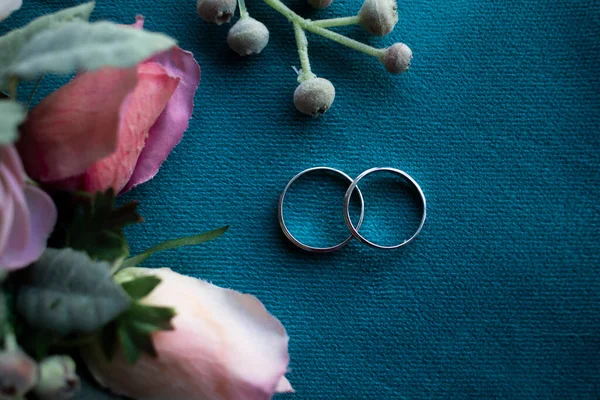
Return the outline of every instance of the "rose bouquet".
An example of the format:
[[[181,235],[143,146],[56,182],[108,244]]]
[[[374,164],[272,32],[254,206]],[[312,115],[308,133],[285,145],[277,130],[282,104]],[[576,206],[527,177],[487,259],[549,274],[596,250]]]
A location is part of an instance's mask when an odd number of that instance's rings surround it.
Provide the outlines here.
[[[205,242],[224,234],[226,227],[198,235],[167,241],[132,257],[122,228],[143,222],[135,203],[116,202],[117,195],[151,179],[185,132],[193,110],[193,100],[200,81],[200,69],[192,54],[179,48],[171,37],[144,30],[142,16],[130,27],[109,22],[88,22],[94,7],[93,2],[46,15],[0,37],[0,399],[30,399],[114,398],[99,388],[136,399],[236,399],[271,399],[276,392],[293,391],[285,376],[289,359],[286,330],[256,298],[167,270],[138,267],[154,252]],[[45,74],[72,74],[77,75],[30,110],[20,102],[19,83],[26,80],[41,80]],[[10,0],[0,3],[0,22],[21,6],[20,0]],[[81,381],[87,373],[97,383]]]

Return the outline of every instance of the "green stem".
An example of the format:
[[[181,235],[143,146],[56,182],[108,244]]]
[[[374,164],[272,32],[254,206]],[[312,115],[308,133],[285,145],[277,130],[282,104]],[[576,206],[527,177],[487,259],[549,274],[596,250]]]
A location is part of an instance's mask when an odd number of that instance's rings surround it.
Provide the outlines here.
[[[371,56],[378,58],[382,58],[385,53],[385,49],[378,49],[342,35],[337,33],[314,25],[308,22],[303,28],[307,30],[331,40],[350,48],[364,53]]]
[[[59,347],[76,347],[93,344],[96,340],[96,339],[93,335],[91,336],[85,336],[77,338],[71,339],[63,339],[56,342],[55,345]]]
[[[308,53],[308,42],[304,31],[297,22],[293,23],[297,47],[301,65],[301,73],[299,76],[298,80],[300,83],[312,78],[315,76],[311,71],[310,63]]]
[[[279,0],[264,0],[266,4],[267,4],[285,17],[289,20],[293,22],[299,22],[305,20],[299,16]]]
[[[9,94],[12,100],[16,101],[17,99],[18,85],[19,83],[18,78],[14,77],[10,77],[9,80],[8,86]]]
[[[238,4],[240,11],[240,19],[244,19],[249,17],[249,13],[248,12],[245,4],[245,0],[238,0]]]
[[[110,273],[112,277],[113,276],[123,268],[124,260],[125,262],[126,257],[123,257],[118,259],[112,264]]]
[[[10,351],[15,351],[18,349],[18,345],[15,334],[14,333],[12,329],[12,327],[6,327],[5,330],[4,341],[5,351],[12,352]]]
[[[381,59],[385,53],[385,49],[378,49],[352,39],[340,34],[333,32],[321,27],[310,21],[303,18],[298,15],[279,0],[264,0],[265,3],[287,18],[290,22],[297,23],[300,27],[350,48]]]
[[[32,91],[29,97],[26,107],[26,111],[30,110],[29,109],[34,96],[34,95],[39,87],[39,86],[41,82],[44,77],[44,74],[42,74],[38,79],[35,86]]]
[[[26,178],[26,182],[28,185],[40,188],[41,187],[39,183],[35,181],[28,177]],[[0,274],[1,276],[1,272]],[[1,281],[1,277],[0,279]]]
[[[359,24],[359,19],[358,15],[354,16],[337,18],[317,20],[311,21],[311,24],[323,28],[338,27],[351,25],[355,25]]]

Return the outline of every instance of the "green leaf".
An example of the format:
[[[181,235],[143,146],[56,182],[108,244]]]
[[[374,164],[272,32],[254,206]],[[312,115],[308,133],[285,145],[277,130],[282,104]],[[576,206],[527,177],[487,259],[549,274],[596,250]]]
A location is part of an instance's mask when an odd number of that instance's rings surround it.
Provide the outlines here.
[[[147,325],[139,322],[133,321],[128,324],[128,329],[129,335],[132,339],[138,349],[140,353],[144,353],[154,358],[158,357],[158,354],[154,345],[152,338],[152,333],[161,330],[151,325]]]
[[[85,253],[66,248],[60,250],[48,248],[36,263],[24,270],[22,283],[17,295],[17,309],[29,325],[36,329],[54,332],[64,336],[73,333],[87,333],[95,331],[114,319],[130,307],[132,301],[122,287],[114,282],[110,275],[110,265],[105,262],[92,261]]]
[[[103,193],[99,191],[94,197],[84,196],[77,198],[72,223],[67,229],[67,237],[66,244],[74,249],[86,251],[93,258],[113,262],[128,255],[129,251],[126,240],[121,229],[129,225],[142,222],[143,220],[136,210],[138,203],[133,202],[115,209],[115,191],[110,189]]]
[[[102,350],[105,356],[108,361],[112,361],[116,353],[118,341],[118,335],[119,323],[118,319],[111,322],[104,327],[101,333],[101,342]]]
[[[31,329],[28,325],[26,330],[17,333],[19,343],[28,354],[36,360],[41,360],[47,357],[50,353],[52,347],[56,344],[58,340],[57,336],[48,332]]]
[[[173,308],[144,305],[138,303],[134,303],[123,317],[125,320],[136,321],[154,326],[159,330],[172,330],[174,329],[171,323],[172,318],[175,318],[176,312]]]
[[[150,275],[136,278],[132,280],[122,283],[122,286],[132,299],[138,300],[143,298],[152,292],[161,281],[161,279],[155,276]]]
[[[121,324],[118,329],[118,334],[119,340],[124,352],[125,356],[127,360],[130,364],[135,364],[141,356],[141,351],[133,337],[130,332],[129,328],[127,324]]]
[[[155,246],[147,250],[140,254],[125,260],[121,267],[122,269],[130,267],[134,267],[140,264],[149,258],[154,253],[166,250],[187,246],[200,244],[217,238],[223,234],[228,230],[229,226],[225,226],[218,229],[193,236],[185,237],[166,241]]]
[[[65,23],[76,21],[88,21],[96,3],[92,1],[78,6],[62,10],[56,13],[45,15],[36,19],[22,28],[14,30],[5,35],[0,37],[0,89],[6,88],[9,75],[4,73],[5,68],[12,63],[19,53],[22,47],[38,34],[43,31],[57,27]]]
[[[0,146],[14,142],[18,137],[18,127],[25,119],[26,115],[25,110],[22,105],[16,102],[8,100],[0,100]]]
[[[34,79],[45,73],[67,74],[77,70],[96,70],[103,67],[132,67],[153,55],[175,46],[176,41],[165,35],[107,22],[88,23],[84,22],[74,22],[41,33],[23,46],[19,54],[14,61],[8,68],[9,75],[27,79]]]
[[[156,332],[172,330],[175,328],[170,324],[176,313],[174,309],[166,307],[160,307],[145,305],[135,301],[127,311],[118,317],[114,323],[109,324],[103,329],[101,341],[102,345],[102,349],[107,360],[111,361],[115,353],[117,343],[122,348],[129,363],[134,364],[143,353],[153,357],[157,357],[157,353],[153,343],[152,334]]]

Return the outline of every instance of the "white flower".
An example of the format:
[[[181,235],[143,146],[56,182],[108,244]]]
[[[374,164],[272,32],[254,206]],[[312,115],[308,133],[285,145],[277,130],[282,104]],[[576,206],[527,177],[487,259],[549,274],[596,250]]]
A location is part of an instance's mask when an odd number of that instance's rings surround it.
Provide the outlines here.
[[[152,293],[141,301],[145,304],[173,307],[178,312],[172,322],[176,330],[154,333],[153,339],[158,355],[156,359],[144,356],[134,365],[128,364],[121,354],[110,363],[104,359],[98,348],[83,352],[84,359],[93,375],[100,384],[117,393],[139,400],[270,400],[275,393],[292,391],[292,387],[285,377],[289,360],[288,351],[288,337],[282,324],[269,313],[257,298],[176,273],[169,269],[128,268],[121,271],[116,277],[117,281],[126,281],[133,276],[148,275],[158,276],[162,281]]]

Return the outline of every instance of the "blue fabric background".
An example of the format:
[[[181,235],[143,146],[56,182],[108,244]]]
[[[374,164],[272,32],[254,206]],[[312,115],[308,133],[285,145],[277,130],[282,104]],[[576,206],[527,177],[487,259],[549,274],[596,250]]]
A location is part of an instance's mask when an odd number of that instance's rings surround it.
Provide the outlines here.
[[[194,52],[202,67],[202,80],[189,130],[155,180],[134,190],[126,199],[139,199],[147,223],[128,232],[134,254],[164,239],[187,235],[230,223],[231,229],[224,237],[200,247],[182,249],[154,256],[147,265],[172,267],[178,271],[257,295],[289,330],[291,359],[289,378],[298,392],[289,399],[600,399],[600,4],[597,0],[525,1],[437,0],[399,1],[400,21],[390,37],[374,38],[351,26],[340,31],[379,47],[403,40],[416,54],[409,74],[391,77],[374,59],[309,34],[310,51],[314,72],[331,80],[338,90],[334,105],[324,118],[316,120],[297,114],[292,104],[297,58],[291,26],[259,0],[248,1],[249,12],[269,26],[272,41],[260,56],[241,59],[231,52],[225,42],[228,26],[207,25],[196,16],[194,0],[100,0],[93,18],[132,23],[137,12],[146,15],[148,29],[163,31],[179,39],[181,46]],[[295,173],[314,165],[337,166],[353,176],[372,166],[393,166],[407,171],[421,184],[429,203],[429,217],[421,236],[414,243],[398,251],[382,252],[354,243],[338,254],[310,255],[296,249],[280,234],[275,209],[280,191]],[[289,223],[301,239],[344,235],[338,208],[344,185],[315,175],[315,181],[303,180],[290,195]],[[373,237],[392,241],[396,228],[409,233],[393,204],[400,192],[374,178],[364,189],[367,200],[367,232]],[[76,1],[25,0],[25,8],[10,19],[10,27],[23,23],[40,13],[71,5]],[[326,17],[350,15],[359,10],[361,0],[334,0],[332,7],[315,15]],[[314,14],[299,0],[288,3],[305,17]],[[40,95],[49,91],[52,80],[47,80]]]

